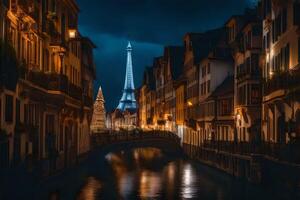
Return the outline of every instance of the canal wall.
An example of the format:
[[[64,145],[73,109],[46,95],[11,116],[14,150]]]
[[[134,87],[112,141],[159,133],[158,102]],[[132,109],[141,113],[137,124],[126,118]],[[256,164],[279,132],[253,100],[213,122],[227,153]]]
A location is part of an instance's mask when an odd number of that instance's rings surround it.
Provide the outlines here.
[[[235,177],[254,183],[272,187],[272,188],[277,187],[281,189],[284,188],[290,192],[297,193],[296,195],[300,197],[300,165],[287,162],[280,161],[264,155],[262,154],[251,154],[245,155],[236,153],[231,153],[212,148],[201,147],[184,143],[182,146],[184,152],[187,156],[193,160],[200,162],[204,164],[222,171]]]

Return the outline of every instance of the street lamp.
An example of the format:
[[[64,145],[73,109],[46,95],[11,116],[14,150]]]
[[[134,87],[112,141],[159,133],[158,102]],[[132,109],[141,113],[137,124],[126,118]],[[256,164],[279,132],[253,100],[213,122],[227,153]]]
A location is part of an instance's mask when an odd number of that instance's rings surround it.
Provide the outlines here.
[[[60,70],[60,74],[63,74],[63,63],[64,57],[66,52],[64,48],[60,48],[60,50],[58,52],[60,59],[61,65]]]

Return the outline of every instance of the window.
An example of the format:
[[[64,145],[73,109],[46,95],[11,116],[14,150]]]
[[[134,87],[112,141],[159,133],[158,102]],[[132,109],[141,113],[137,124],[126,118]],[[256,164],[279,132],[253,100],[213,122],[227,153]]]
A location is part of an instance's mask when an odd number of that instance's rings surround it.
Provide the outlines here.
[[[283,57],[285,57],[284,61],[285,59],[285,65],[284,63],[285,67],[285,70],[288,70],[289,69],[290,57],[290,46],[291,45],[287,44],[284,51],[285,56]]]
[[[233,112],[231,112],[232,107],[231,103],[232,103],[230,99],[223,99],[225,100],[221,100],[220,103],[220,113],[218,113],[222,116],[229,115]]]
[[[256,75],[258,73],[259,67],[259,55],[257,54],[252,54],[251,57],[251,73]]]
[[[206,66],[203,66],[202,69],[202,76],[203,78],[206,74]]]
[[[249,73],[250,72],[251,64],[251,60],[249,56],[246,60],[246,67],[245,71],[242,71],[245,73]]]
[[[208,63],[207,70],[207,74],[210,74],[210,63]]]
[[[260,89],[259,85],[252,85],[251,88],[251,104],[259,104],[260,102],[260,95],[261,97],[260,93]]]
[[[208,80],[207,83],[207,93],[211,92],[210,91],[210,80]]]
[[[8,122],[13,122],[13,96],[10,95],[6,95],[5,108],[5,121]]]
[[[16,99],[16,117],[15,115],[16,119],[16,124],[19,124],[20,122],[20,100]]]

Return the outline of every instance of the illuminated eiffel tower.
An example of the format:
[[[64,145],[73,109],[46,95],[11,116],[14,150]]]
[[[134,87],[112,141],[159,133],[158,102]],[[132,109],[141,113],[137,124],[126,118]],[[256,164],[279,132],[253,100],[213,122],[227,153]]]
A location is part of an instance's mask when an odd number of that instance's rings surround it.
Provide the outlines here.
[[[123,112],[125,111],[129,111],[133,112],[136,111],[137,107],[137,105],[135,97],[135,92],[133,76],[132,57],[132,47],[130,42],[129,41],[127,48],[127,60],[126,71],[124,88],[122,97],[117,108],[117,110],[119,110]]]

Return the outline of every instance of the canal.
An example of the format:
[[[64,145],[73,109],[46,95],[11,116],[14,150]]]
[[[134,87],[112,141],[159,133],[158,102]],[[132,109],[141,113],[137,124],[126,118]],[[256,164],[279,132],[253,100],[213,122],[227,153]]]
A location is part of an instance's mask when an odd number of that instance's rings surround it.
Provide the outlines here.
[[[104,154],[94,155],[88,160],[79,166],[61,174],[44,180],[41,182],[25,181],[22,187],[15,188],[11,191],[6,191],[6,196],[1,196],[10,199],[38,199],[87,200],[102,199],[106,200],[121,199],[126,199],[130,200],[139,199],[218,199],[275,199],[275,191],[270,192],[266,189],[238,180],[216,170],[191,161],[180,155],[166,154],[159,149],[151,148],[138,148]]]

